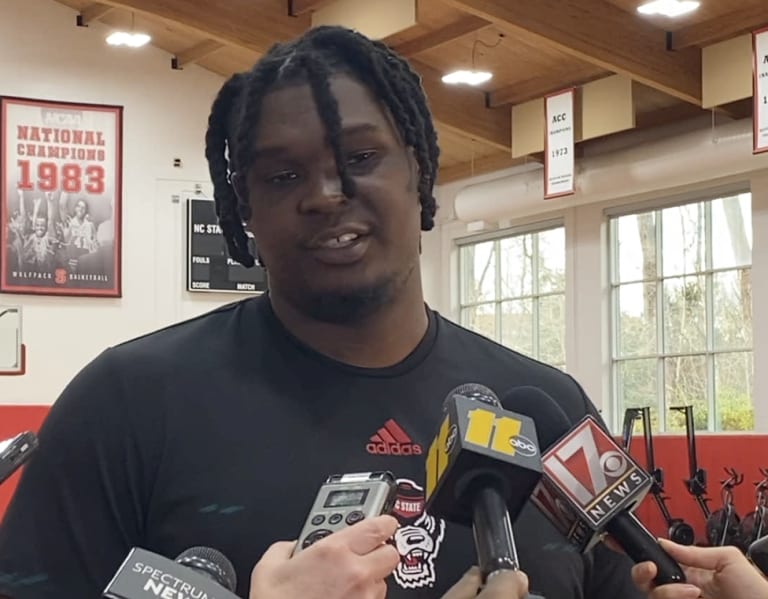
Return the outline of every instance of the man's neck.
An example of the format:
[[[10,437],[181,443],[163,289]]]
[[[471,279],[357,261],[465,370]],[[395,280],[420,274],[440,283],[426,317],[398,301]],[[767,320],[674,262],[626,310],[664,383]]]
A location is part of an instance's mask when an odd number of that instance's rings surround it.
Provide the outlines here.
[[[420,284],[414,289],[406,290],[394,301],[384,306],[364,321],[350,324],[341,324],[318,321],[298,311],[289,303],[272,294],[270,298],[274,312],[286,328],[301,341],[320,353],[347,364],[367,368],[384,368],[398,363],[407,357],[420,343],[427,331],[428,318]]]

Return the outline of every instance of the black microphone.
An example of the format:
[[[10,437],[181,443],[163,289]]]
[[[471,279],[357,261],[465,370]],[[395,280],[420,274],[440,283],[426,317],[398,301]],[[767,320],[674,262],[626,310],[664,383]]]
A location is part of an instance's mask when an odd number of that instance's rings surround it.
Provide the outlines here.
[[[193,547],[184,551],[174,561],[141,548],[133,548],[103,592],[103,597],[107,599],[135,599],[165,597],[184,599],[196,597],[205,597],[209,599],[239,599],[235,592],[237,581],[235,570],[229,559],[217,550],[207,547]]]
[[[751,543],[747,551],[747,556],[757,568],[761,571],[764,576],[768,576],[768,536],[759,539]]]
[[[443,419],[429,450],[426,462],[425,510],[433,516],[466,526],[472,526],[480,572],[484,582],[497,571],[520,569],[511,524],[517,517],[542,475],[542,469],[535,424],[531,418],[504,410],[494,392],[482,385],[470,383],[456,388],[449,393],[443,405]]]
[[[609,533],[634,562],[650,561],[656,564],[658,572],[655,581],[657,585],[684,582],[686,578],[681,568],[662,548],[632,512],[647,494],[653,483],[651,476],[624,451],[593,417],[587,415],[574,428],[562,409],[549,395],[534,386],[514,389],[505,399],[504,405],[533,418],[536,423],[542,450],[543,477],[530,499],[579,551],[587,551],[599,541],[604,533]]]

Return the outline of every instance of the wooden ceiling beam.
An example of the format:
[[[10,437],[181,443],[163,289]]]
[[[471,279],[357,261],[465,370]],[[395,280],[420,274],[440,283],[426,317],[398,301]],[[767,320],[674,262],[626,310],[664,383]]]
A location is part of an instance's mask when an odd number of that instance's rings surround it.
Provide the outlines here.
[[[443,185],[450,182],[497,171],[532,162],[531,158],[513,158],[509,152],[498,152],[468,162],[464,162],[441,168],[438,173],[437,184]]]
[[[77,18],[77,22],[78,26],[85,27],[89,25],[90,23],[98,20],[113,10],[114,10],[114,6],[100,3],[93,3],[83,8],[80,12]]]
[[[288,14],[291,16],[297,16],[309,13],[319,9],[334,2],[336,0],[287,0],[288,4]]]
[[[489,107],[498,107],[510,104],[519,104],[542,97],[567,87],[577,87],[604,77],[611,75],[611,73],[590,65],[586,65],[559,72],[553,72],[535,76],[529,79],[499,88],[489,93]]]
[[[684,27],[670,34],[672,50],[681,50],[693,47],[703,47],[750,32],[768,24],[768,10],[764,6],[753,6],[735,10],[712,19]]]
[[[507,152],[511,152],[511,108],[486,108],[485,93],[478,90],[456,86],[448,86],[441,81],[441,74],[434,68],[415,60],[410,60],[412,65],[422,78],[422,84],[428,97],[433,118],[445,128],[465,137],[479,140],[493,147]]]
[[[216,9],[212,11],[208,2],[191,2],[187,0],[102,0],[106,4],[154,17],[197,33],[226,45],[238,46],[262,54],[266,53],[273,45],[278,38],[298,36],[309,27],[309,18],[294,18],[268,11],[252,0],[229,0],[218,5]]]
[[[447,5],[492,22],[501,29],[517,37],[542,43],[603,69],[626,76],[689,103],[701,105],[701,52],[692,48],[675,52],[667,51],[664,32],[604,0],[580,0],[576,2],[563,2],[559,0],[537,0],[533,3],[504,0],[441,0]]]
[[[172,64],[174,69],[181,69],[185,65],[197,62],[203,58],[224,47],[224,44],[216,40],[208,39],[192,46],[176,54],[173,59]]]
[[[459,38],[482,29],[491,24],[486,20],[471,15],[467,15],[456,21],[415,39],[398,44],[394,46],[395,50],[402,55],[407,56],[412,56],[435,48]]]

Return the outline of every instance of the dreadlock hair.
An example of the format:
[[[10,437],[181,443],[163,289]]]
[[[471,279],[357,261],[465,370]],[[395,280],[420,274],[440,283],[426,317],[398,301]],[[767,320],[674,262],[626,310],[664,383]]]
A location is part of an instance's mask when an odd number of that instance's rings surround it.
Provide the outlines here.
[[[234,106],[238,103],[246,80],[246,74],[236,72],[222,87],[213,103],[208,123],[205,153],[214,190],[215,210],[231,258],[248,267],[254,266],[255,261],[248,248],[248,238],[238,213],[238,202],[231,178],[230,162],[233,154],[233,135],[236,123]]]
[[[236,194],[231,175],[236,172],[244,182],[253,162],[253,149],[263,98],[271,90],[280,85],[298,81],[308,81],[333,153],[344,196],[351,198],[355,195],[355,180],[348,175],[341,142],[342,125],[337,102],[331,91],[329,76],[340,73],[349,74],[366,86],[379,98],[390,112],[406,146],[413,148],[419,169],[418,191],[421,208],[421,229],[427,231],[433,228],[437,205],[433,193],[440,151],[427,100],[419,77],[405,60],[383,43],[368,38],[350,29],[336,26],[319,26],[290,42],[275,44],[250,72],[236,74],[224,84],[212,107],[206,139],[206,154],[213,183],[217,215],[232,259],[246,266],[254,265],[243,223],[252,216],[246,193]]]

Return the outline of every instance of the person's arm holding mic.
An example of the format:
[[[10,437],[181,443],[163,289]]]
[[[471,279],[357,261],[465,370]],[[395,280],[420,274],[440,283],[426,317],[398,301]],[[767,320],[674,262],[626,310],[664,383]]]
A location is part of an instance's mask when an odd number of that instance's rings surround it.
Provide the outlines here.
[[[365,520],[328,536],[292,557],[295,542],[279,542],[271,545],[253,569],[251,581],[249,599],[287,599],[297,597],[304,599],[384,599],[387,591],[386,579],[398,565],[400,558],[397,548],[385,542],[394,535],[398,525],[397,520],[389,515]]]
[[[633,568],[632,577],[637,587],[648,593],[649,599],[693,599],[701,597],[708,599],[765,599],[768,595],[768,582],[753,564],[735,547],[707,547],[683,546],[662,538],[660,542],[663,549],[683,567],[687,580],[687,584],[674,584],[654,586],[653,580],[656,575],[656,565],[650,562],[637,563]]]

